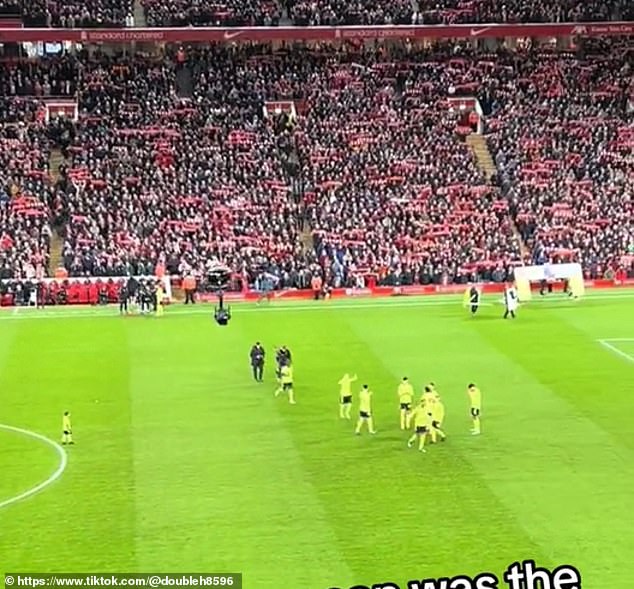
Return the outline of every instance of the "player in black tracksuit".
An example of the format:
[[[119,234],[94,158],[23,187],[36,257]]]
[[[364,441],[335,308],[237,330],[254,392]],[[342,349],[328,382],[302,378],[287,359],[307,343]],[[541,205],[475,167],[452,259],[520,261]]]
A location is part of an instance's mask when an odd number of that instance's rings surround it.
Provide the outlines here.
[[[265,357],[265,351],[259,342],[257,342],[251,349],[250,353],[250,357],[253,374],[254,379],[258,382],[263,382],[263,372]]]
[[[128,314],[128,300],[129,296],[128,291],[128,285],[124,283],[120,285],[118,298],[119,302],[119,308],[120,314]]]
[[[480,298],[480,294],[478,290],[475,286],[472,286],[470,290],[469,297],[470,307],[472,315],[475,315],[479,307]]]

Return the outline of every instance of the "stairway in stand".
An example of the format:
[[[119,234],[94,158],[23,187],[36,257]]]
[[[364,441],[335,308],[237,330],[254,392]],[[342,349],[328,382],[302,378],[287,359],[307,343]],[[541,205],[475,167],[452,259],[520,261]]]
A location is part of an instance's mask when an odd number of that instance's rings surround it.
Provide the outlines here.
[[[63,157],[61,150],[56,148],[52,149],[49,158],[49,172],[53,183],[57,182],[59,178],[59,172],[60,166],[65,163],[64,155]]]
[[[63,258],[62,253],[64,240],[60,235],[58,231],[59,227],[52,227],[52,231],[50,247],[49,269],[52,275],[58,267],[63,266]],[[59,172],[60,166],[66,163],[60,149],[53,149],[49,157],[49,172],[52,184],[56,183],[60,176]]]
[[[477,133],[471,133],[466,139],[467,143],[475,155],[478,167],[486,174],[488,181],[491,181],[491,179],[496,172],[496,167],[484,136]]]
[[[314,245],[313,244],[313,239],[312,230],[309,228],[305,228],[300,232],[299,236],[300,242],[302,245],[302,249],[303,253],[307,253],[313,250]]]
[[[466,141],[469,146],[475,155],[477,164],[480,170],[484,172],[490,184],[497,171],[494,161],[484,136],[477,133],[473,133],[467,136]],[[528,258],[530,253],[528,248],[524,242],[518,229],[513,219],[509,217],[512,230],[518,242],[522,259]]]
[[[139,0],[135,0],[134,5],[133,15],[134,19],[134,26],[140,28],[147,28],[147,23],[145,15],[145,11],[143,7],[143,3]]]

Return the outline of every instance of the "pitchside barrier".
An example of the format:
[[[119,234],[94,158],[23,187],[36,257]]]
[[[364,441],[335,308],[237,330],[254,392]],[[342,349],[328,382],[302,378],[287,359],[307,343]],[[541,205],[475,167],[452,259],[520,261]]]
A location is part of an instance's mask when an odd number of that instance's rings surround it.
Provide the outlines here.
[[[0,294],[0,306],[5,307],[14,306],[17,287],[24,293],[21,297],[23,301],[23,306],[35,306],[41,302],[41,283],[45,287],[45,304],[61,304],[56,302],[50,302],[50,296],[55,301],[59,300],[58,296],[61,290],[65,293],[64,299],[67,305],[93,305],[98,304],[102,301],[101,294],[105,294],[106,303],[118,303],[119,289],[128,281],[129,277],[113,276],[106,277],[81,277],[33,279],[16,280],[12,279],[1,280],[4,294]],[[134,276],[137,281],[160,281],[164,290],[164,302],[169,303],[172,299],[172,280],[168,277],[144,276]]]

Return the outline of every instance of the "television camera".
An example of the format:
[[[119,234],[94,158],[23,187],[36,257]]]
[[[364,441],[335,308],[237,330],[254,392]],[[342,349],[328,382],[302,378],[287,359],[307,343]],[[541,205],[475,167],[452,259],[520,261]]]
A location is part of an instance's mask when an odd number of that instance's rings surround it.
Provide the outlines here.
[[[217,324],[225,327],[229,322],[231,318],[231,312],[230,307],[224,307],[224,292],[228,289],[231,276],[231,270],[227,267],[220,264],[215,264],[208,270],[207,279],[209,286],[218,298],[218,304],[214,310],[214,318]]]

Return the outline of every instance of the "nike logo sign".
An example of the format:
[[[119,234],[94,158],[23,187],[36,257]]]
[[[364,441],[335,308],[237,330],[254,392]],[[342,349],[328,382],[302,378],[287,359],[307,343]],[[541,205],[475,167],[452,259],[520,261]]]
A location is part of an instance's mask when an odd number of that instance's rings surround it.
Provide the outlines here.
[[[224,39],[226,40],[230,40],[239,36],[244,32],[242,30],[238,30],[236,31],[225,31],[224,34]]]
[[[484,27],[486,28],[478,29],[471,29],[470,31],[470,35],[473,37],[478,36],[482,34],[491,29],[491,27]]]

